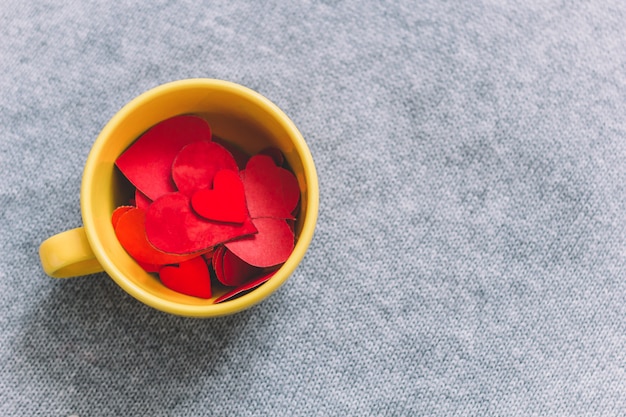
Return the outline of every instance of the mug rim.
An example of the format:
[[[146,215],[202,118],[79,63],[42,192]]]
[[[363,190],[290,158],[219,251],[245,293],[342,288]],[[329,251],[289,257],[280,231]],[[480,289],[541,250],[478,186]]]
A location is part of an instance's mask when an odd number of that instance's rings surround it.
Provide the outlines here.
[[[192,78],[165,83],[148,90],[128,102],[106,123],[94,143],[88,156],[83,173],[80,200],[84,228],[90,245],[96,258],[108,275],[126,292],[143,303],[159,310],[177,315],[197,317],[219,316],[231,314],[248,308],[258,303],[273,293],[290,277],[304,257],[312,239],[317,220],[319,205],[319,195],[317,174],[310,151],[303,137],[291,119],[275,104],[259,93],[247,87],[228,81],[206,78]],[[113,130],[131,114],[139,108],[159,96],[181,89],[193,88],[218,89],[244,98],[265,110],[283,126],[288,133],[289,139],[302,162],[304,179],[307,189],[306,216],[293,252],[288,259],[272,277],[262,285],[239,297],[216,304],[196,305],[179,303],[159,297],[143,288],[125,275],[111,258],[107,255],[103,242],[97,234],[91,195],[95,192],[92,182],[102,152]]]

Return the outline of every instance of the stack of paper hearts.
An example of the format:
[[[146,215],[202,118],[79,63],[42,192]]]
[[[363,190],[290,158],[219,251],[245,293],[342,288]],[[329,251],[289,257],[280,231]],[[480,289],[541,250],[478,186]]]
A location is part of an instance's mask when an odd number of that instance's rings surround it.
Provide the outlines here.
[[[200,298],[212,298],[211,276],[231,290],[214,301],[219,302],[266,282],[290,255],[294,246],[293,224],[300,199],[298,183],[293,173],[284,167],[284,155],[275,148],[269,148],[251,157],[222,139],[212,137],[210,126],[204,119],[191,115],[182,115],[161,122],[142,135],[116,160],[116,166],[137,190],[131,205],[118,207],[113,213],[112,221],[118,241],[145,271],[158,274],[162,284],[175,291]]]

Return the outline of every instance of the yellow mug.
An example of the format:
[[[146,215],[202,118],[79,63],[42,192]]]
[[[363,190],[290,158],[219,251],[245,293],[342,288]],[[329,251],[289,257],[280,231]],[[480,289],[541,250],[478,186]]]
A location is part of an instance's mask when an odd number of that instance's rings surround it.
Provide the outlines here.
[[[319,197],[317,174],[311,154],[301,134],[291,120],[273,103],[261,95],[243,86],[226,81],[210,79],[187,79],[164,84],[142,94],[123,107],[105,126],[96,140],[87,159],[83,174],[80,199],[83,226],[54,235],[41,244],[39,252],[43,269],[50,276],[60,278],[84,275],[104,271],[125,291],[143,303],[159,310],[178,315],[197,317],[221,316],[237,312],[256,304],[277,290],[294,271],[303,258],[312,239],[318,215]],[[274,276],[265,283],[243,296],[213,305],[213,300],[221,295],[218,291],[211,299],[207,300],[181,294],[167,288],[153,275],[146,272],[130,257],[117,240],[111,221],[114,208],[128,203],[132,193],[113,164],[118,156],[145,131],[159,122],[179,114],[196,114],[206,119],[216,135],[226,139],[252,155],[268,146],[279,147],[299,181],[301,195],[300,211],[296,223],[296,243],[292,254]]]

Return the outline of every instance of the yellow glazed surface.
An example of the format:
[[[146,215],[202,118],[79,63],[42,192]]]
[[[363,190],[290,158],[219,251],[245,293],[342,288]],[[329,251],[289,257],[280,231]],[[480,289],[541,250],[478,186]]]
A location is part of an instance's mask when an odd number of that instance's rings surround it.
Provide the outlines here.
[[[303,258],[313,236],[318,212],[319,198],[317,174],[310,152],[301,134],[291,120],[274,104],[259,94],[245,87],[229,82],[210,79],[188,79],[169,83],[155,88],[137,97],[120,110],[106,125],[96,140],[88,157],[83,174],[80,202],[84,226],[61,233],[46,240],[40,247],[40,255],[43,268],[50,276],[63,277],[83,275],[104,270],[128,293],[145,304],[172,314],[199,317],[205,317],[231,314],[256,304],[278,289],[294,271]],[[269,281],[252,291],[238,298],[217,304],[211,304],[222,292],[216,292],[210,301],[177,293],[163,286],[156,277],[143,271],[118,243],[111,222],[111,215],[115,207],[127,203],[131,192],[114,165],[116,159],[132,142],[148,129],[163,120],[181,114],[195,114],[204,117],[210,124],[214,133],[253,154],[270,145],[281,149],[298,180],[301,191],[301,206],[296,227],[296,243],[293,253],[280,269]]]

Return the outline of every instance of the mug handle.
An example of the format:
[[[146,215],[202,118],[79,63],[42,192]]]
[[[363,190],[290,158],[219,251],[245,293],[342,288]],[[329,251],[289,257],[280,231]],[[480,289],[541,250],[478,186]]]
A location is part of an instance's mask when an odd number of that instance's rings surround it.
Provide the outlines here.
[[[39,248],[39,253],[42,266],[45,273],[54,278],[66,278],[86,275],[104,271],[102,267],[96,258],[89,243],[83,226],[62,232],[51,237],[42,242]]]

